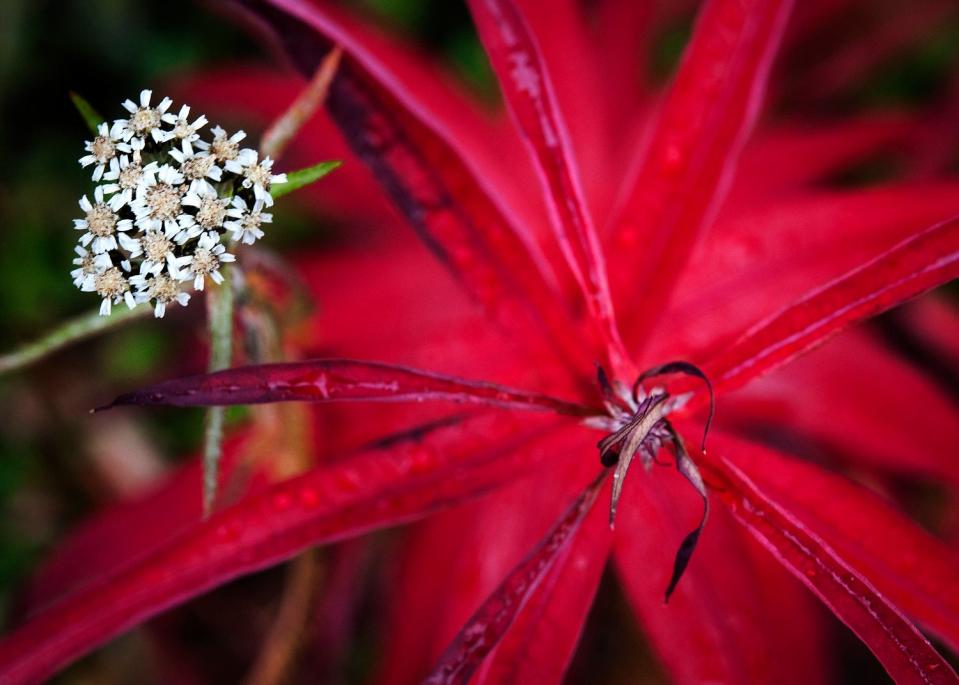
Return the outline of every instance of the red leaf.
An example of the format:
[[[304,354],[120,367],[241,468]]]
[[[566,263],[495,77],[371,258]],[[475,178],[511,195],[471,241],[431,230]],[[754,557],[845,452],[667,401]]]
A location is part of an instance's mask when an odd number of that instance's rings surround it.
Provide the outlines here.
[[[668,312],[669,326],[660,326],[650,342],[647,359],[651,362],[677,356],[703,360],[729,346],[747,329],[811,290],[860,265],[955,212],[959,187],[955,184],[903,185],[851,192],[820,192],[773,204],[755,206],[746,211],[726,212],[709,232],[685,270]]]
[[[561,433],[551,443],[554,454],[549,467],[466,506],[435,516],[414,526],[396,558],[387,561],[387,568],[395,570],[388,599],[388,619],[384,633],[384,653],[374,682],[398,685],[421,682],[462,626],[509,572],[539,540],[563,511],[565,503],[574,498],[596,472],[595,460],[583,457],[595,451],[595,435],[588,430]],[[578,623],[568,629],[578,632]],[[580,535],[571,554],[579,547]],[[590,603],[578,596],[577,601]]]
[[[544,685],[561,683],[583,629],[609,555],[612,537],[607,512],[601,507],[592,510],[583,522],[581,531],[576,535],[566,556],[559,560],[517,615],[508,631],[478,673],[477,684],[486,683],[493,685],[536,683]]]
[[[49,606],[71,592],[163,544],[202,518],[202,501],[197,495],[202,489],[202,467],[199,458],[194,458],[152,488],[133,499],[109,505],[71,531],[32,577],[23,599],[23,607],[29,615]],[[237,467],[241,451],[248,437],[229,439],[225,444],[221,472],[221,482],[232,483],[233,475],[239,475]]]
[[[959,679],[951,667],[932,647],[919,631],[863,577],[814,534],[757,488],[737,467],[727,460],[720,458],[710,462],[715,466],[714,474],[721,482],[717,492],[737,520],[744,526],[789,570],[828,606],[870,649],[897,683],[957,683]]]
[[[832,342],[725,397],[722,403],[722,423],[748,434],[759,435],[786,430],[825,449],[831,457],[908,476],[923,474],[959,486],[959,464],[955,458],[955,448],[959,441],[959,422],[954,401],[942,393],[933,381],[903,359],[895,356],[863,332],[850,330]]]
[[[852,118],[827,125],[783,124],[758,130],[744,150],[723,214],[730,218],[751,203],[798,190],[824,180],[830,175],[841,172],[858,163],[875,159],[878,154],[898,150],[923,123],[918,119],[886,114]],[[714,232],[720,232],[718,225]]]
[[[514,0],[536,42],[544,64],[548,66],[557,106],[562,113],[569,132],[570,151],[581,174],[580,178],[587,204],[595,216],[608,212],[615,186],[613,181],[620,177],[619,171],[609,166],[609,156],[620,144],[612,139],[611,117],[613,100],[604,80],[595,77],[600,72],[599,55],[594,51],[582,3],[577,0]]]
[[[748,683],[758,685],[803,685],[828,681],[828,659],[814,602],[803,589],[733,522],[724,508],[715,505],[693,559],[667,605],[663,604],[663,589],[669,580],[677,545],[698,521],[702,505],[693,489],[673,470],[655,469],[648,480],[627,485],[618,516],[614,553],[618,575],[641,626],[672,681],[682,685],[709,683]]]
[[[239,405],[289,401],[327,402],[340,401],[376,401],[401,402],[450,401],[581,416],[597,413],[585,406],[485,382],[465,380],[387,364],[339,359],[325,359],[310,361],[253,365],[165,381],[134,392],[121,395],[103,409],[126,405],[210,406]]]
[[[587,307],[608,350],[606,357],[617,370],[628,362],[618,334],[606,275],[604,258],[585,200],[570,146],[566,124],[556,102],[553,84],[537,45],[521,13],[511,0],[470,0],[469,6],[512,116],[522,134],[539,173],[552,218],[551,226],[568,264],[580,287]]]
[[[579,532],[584,520],[590,512],[608,473],[605,469],[568,507],[566,511],[547,534],[509,574],[495,591],[474,614],[441,658],[433,672],[423,683],[465,683],[503,636],[552,568],[569,553],[571,544]]]
[[[706,370],[718,391],[733,389],[820,344],[848,326],[892,307],[959,276],[959,218],[934,226],[886,251],[881,255],[807,295],[749,331],[737,342],[706,365]]]
[[[916,301],[903,309],[902,314],[911,332],[915,334],[922,345],[948,365],[955,373],[959,373],[959,310],[946,298],[932,295]]]
[[[789,0],[710,0],[702,10],[691,43],[649,138],[649,143],[625,184],[626,197],[613,229],[610,271],[618,304],[623,305],[628,341],[643,340],[658,318],[701,230],[712,220],[730,184],[741,149],[752,128],[763,97],[767,76],[792,4]]]
[[[649,98],[651,89],[648,45],[653,42],[656,15],[663,9],[653,2],[635,2],[631,0],[607,0],[597,5],[595,18],[596,32],[593,48],[601,56],[604,82],[634,86],[609,89],[605,96],[617,104],[612,114],[618,117],[617,123],[625,123],[628,117],[636,114],[636,108],[641,98]]]
[[[447,423],[403,441],[372,449],[274,486],[221,511],[177,536],[174,540],[76,592],[34,618],[0,642],[0,682],[23,683],[41,680],[105,641],[159,613],[237,577],[281,562],[312,545],[344,539],[386,526],[403,523],[473,497],[525,472],[552,455],[540,449],[539,440],[555,432],[557,421],[532,415],[519,424],[504,414],[484,415],[452,424]]]
[[[879,592],[919,623],[955,648],[959,645],[959,586],[956,582],[959,554],[934,538],[887,503],[853,483],[809,463],[781,456],[774,451],[718,432],[713,439],[714,448],[724,453],[800,522],[829,545],[858,572],[866,576]]]
[[[429,101],[419,97],[433,93],[438,86],[418,72],[417,82],[404,83],[393,65],[394,53],[386,50],[325,3],[306,3],[301,0],[233,0],[247,6],[275,32],[298,67],[309,76],[335,42],[345,53],[327,100],[327,108],[357,156],[363,160],[430,249],[456,275],[473,297],[486,306],[497,322],[519,328],[524,345],[531,331],[542,331],[547,342],[562,349],[575,368],[583,368],[583,347],[569,344],[574,329],[557,302],[555,278],[524,224],[515,222],[481,170],[474,166],[478,146],[464,144],[459,117],[437,116]],[[510,143],[487,127],[475,127],[474,135],[486,135],[482,145],[489,148],[493,140],[507,155]]]
[[[344,159],[348,161],[334,173],[326,177],[323,183],[306,186],[290,197],[290,201],[323,217],[335,216],[356,229],[382,225],[394,232],[401,230],[395,213],[382,193],[370,180],[365,167],[350,161],[352,154],[328,116],[319,112],[301,128],[293,144],[284,152],[282,163],[285,168],[303,168],[325,159]],[[175,78],[165,90],[179,102],[185,102],[208,115],[212,120],[239,121],[262,130],[274,119],[284,113],[307,84],[299,75],[264,68],[253,63],[234,66],[195,72]]]

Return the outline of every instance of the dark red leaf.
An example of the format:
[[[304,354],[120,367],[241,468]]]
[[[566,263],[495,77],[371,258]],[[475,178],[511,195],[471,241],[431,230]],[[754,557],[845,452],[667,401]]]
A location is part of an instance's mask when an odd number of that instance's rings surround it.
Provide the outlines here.
[[[870,649],[897,683],[903,684],[958,683],[959,679],[946,661],[934,650],[924,636],[857,571],[799,521],[761,491],[737,467],[727,460],[720,458],[710,461],[714,468],[713,474],[720,482],[716,492],[738,521],[744,526],[789,570],[826,604]]]
[[[323,402],[350,401],[420,402],[427,401],[446,401],[490,405],[506,408],[542,411],[583,417],[597,412],[582,405],[489,383],[462,379],[386,364],[339,359],[324,359],[307,361],[256,365],[165,381],[134,392],[121,395],[103,409],[127,405],[218,406],[293,401]]]
[[[557,105],[552,81],[534,38],[521,13],[512,0],[470,0],[469,6],[512,116],[522,134],[538,170],[550,210],[554,235],[582,292],[585,304],[599,329],[598,333],[608,348],[606,360],[618,371],[628,364],[616,325],[602,251],[588,210],[570,145],[566,123]]]
[[[713,219],[731,183],[741,149],[753,126],[763,98],[767,76],[793,2],[789,0],[710,0],[702,9],[691,42],[645,147],[627,178],[624,202],[613,226],[610,272],[618,305],[623,307],[625,334],[630,343],[643,341],[658,319],[703,227]]]
[[[932,295],[916,301],[902,311],[903,318],[908,323],[910,331],[917,336],[919,344],[934,355],[950,368],[954,373],[959,374],[959,309],[945,297]]]
[[[168,543],[71,594],[0,641],[0,682],[23,683],[42,681],[68,663],[120,633],[173,606],[178,605],[232,579],[275,564],[312,545],[349,538],[379,528],[406,522],[471,498],[527,472],[552,455],[557,443],[542,441],[555,433],[557,420],[531,415],[520,424],[507,415],[496,413],[436,426],[430,431],[366,451],[276,485],[214,514],[210,519],[189,528]]]
[[[495,591],[473,615],[453,642],[447,649],[434,670],[423,682],[433,684],[466,683],[507,631],[516,617],[551,570],[570,551],[570,547],[596,500],[608,472],[604,470],[571,504],[547,534],[509,574]]]

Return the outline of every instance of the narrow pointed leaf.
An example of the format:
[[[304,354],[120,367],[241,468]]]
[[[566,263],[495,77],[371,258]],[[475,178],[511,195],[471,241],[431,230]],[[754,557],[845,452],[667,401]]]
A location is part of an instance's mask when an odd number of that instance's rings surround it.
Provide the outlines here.
[[[946,661],[938,654],[925,637],[856,570],[800,522],[757,488],[737,466],[720,458],[715,464],[721,484],[717,492],[734,517],[866,644],[896,682],[902,684],[958,683],[959,679]]]
[[[566,123],[558,107],[551,78],[535,40],[518,8],[512,0],[470,0],[469,6],[512,116],[522,134],[539,173],[552,218],[551,226],[568,264],[580,287],[586,306],[598,328],[598,333],[608,348],[609,360],[618,371],[627,361],[617,329],[602,251],[589,212],[571,150]]]
[[[579,0],[554,0],[550,3],[539,0],[514,0],[535,39],[543,59],[548,68],[557,102],[569,131],[570,150],[579,169],[585,197],[591,210],[605,213],[612,199],[611,194],[620,175],[619,171],[609,166],[609,154],[613,144],[610,122],[614,100],[605,86],[607,80],[595,78],[602,68],[591,40],[587,10]]]
[[[921,476],[959,488],[959,465],[955,457],[959,434],[955,400],[940,389],[932,378],[865,332],[853,329],[829,343],[726,396],[722,405],[725,425],[753,435],[769,432],[786,432],[823,450],[834,460],[913,478]]]
[[[512,141],[503,138],[464,103],[450,96],[436,75],[415,66],[409,56],[391,49],[361,29],[327,2],[306,3],[301,0],[233,0],[249,9],[273,30],[303,74],[309,77],[335,43],[343,49],[343,57],[327,98],[327,109],[356,155],[369,167],[380,184],[440,261],[449,268],[474,299],[484,305],[498,324],[521,328],[523,344],[530,344],[528,331],[543,333],[539,340],[562,349],[567,358],[582,361],[582,346],[569,345],[573,324],[556,304],[556,278],[532,238],[514,218],[497,187],[489,183],[485,166],[476,166],[492,147],[508,156]]]
[[[709,0],[702,9],[692,39],[650,135],[650,142],[626,181],[623,206],[613,226],[610,272],[618,304],[626,305],[623,315],[630,324],[629,341],[642,340],[655,323],[703,228],[712,221],[730,185],[742,149],[756,119],[764,95],[768,73],[793,2],[789,0]]]
[[[826,180],[853,167],[878,159],[879,155],[900,150],[909,138],[923,125],[918,116],[910,117],[894,114],[871,114],[828,124],[786,123],[758,129],[743,151],[739,167],[724,208],[746,207],[774,196],[790,193]],[[719,220],[729,213],[724,209]],[[776,174],[769,173],[770,168],[776,168]]]
[[[276,199],[313,183],[322,178],[341,165],[341,161],[329,161],[319,163],[313,166],[287,173],[287,182],[273,185],[270,190],[271,196]]]
[[[202,489],[203,476],[201,459],[197,455],[155,485],[131,499],[108,504],[81,522],[62,539],[33,575],[21,596],[22,608],[26,615],[31,615],[50,606],[68,594],[113,572],[121,565],[144,555],[172,539],[202,518],[202,504],[197,495]],[[248,478],[238,478],[243,470],[238,468],[245,446],[251,443],[251,435],[247,433],[225,441],[222,468],[223,482],[245,494],[265,480],[265,474],[258,472],[247,474]],[[163,512],[162,518],[155,515],[159,511]]]
[[[507,408],[543,411],[578,416],[594,413],[587,407],[542,395],[478,381],[472,381],[391,365],[340,359],[324,359],[311,361],[254,365],[162,382],[141,390],[119,396],[106,408],[127,405],[213,406],[254,404],[287,401],[327,402],[332,401],[365,401],[416,402],[441,400],[485,404]]]
[[[959,558],[955,551],[936,539],[889,504],[860,486],[807,462],[782,456],[772,450],[724,434],[716,435],[715,448],[725,454],[757,484],[773,497],[805,526],[833,548],[858,571],[868,577],[875,588],[908,615],[954,649],[959,645],[959,585],[956,581]]]
[[[591,510],[607,474],[605,470],[569,506],[566,511],[547,534],[510,573],[496,590],[473,615],[456,638],[447,649],[434,670],[423,682],[430,685],[467,683],[475,671],[500,640],[551,569],[567,554],[584,520]]]
[[[386,599],[388,617],[383,632],[383,654],[372,682],[394,684],[421,682],[468,619],[540,539],[596,472],[595,460],[582,458],[595,450],[593,433],[580,429],[561,432],[542,445],[553,453],[549,468],[523,478],[465,506],[454,508],[415,525],[385,565],[389,570],[391,591]],[[561,632],[574,643],[578,625],[556,631],[556,649],[551,669],[562,668],[561,654],[573,648],[559,646]],[[598,546],[610,537],[607,525],[605,535],[588,542],[578,538],[563,565],[569,564],[581,544]],[[501,646],[521,627],[519,616]],[[590,516],[604,518],[602,508],[596,508]],[[534,598],[521,613],[529,614]],[[589,529],[591,518],[584,524],[583,535]],[[485,666],[476,678],[481,679],[487,670]],[[535,596],[540,596],[544,589],[542,584]],[[498,649],[486,664],[497,658]],[[584,575],[588,573],[585,563],[581,568]],[[572,603],[584,600],[578,596]]]
[[[99,125],[105,121],[105,120],[93,107],[87,100],[72,90],[69,94],[70,99],[92,134],[97,135]]]
[[[875,315],[959,276],[959,219],[953,219],[934,226],[888,250],[879,256],[807,295],[757,326],[705,366],[718,392],[735,388],[822,343],[846,327]]]
[[[583,521],[582,527],[571,543],[569,552],[557,562],[517,615],[509,629],[477,674],[477,685],[519,685],[535,682],[544,685],[560,685],[571,661],[608,560],[613,536],[602,508],[594,508]]]
[[[155,615],[237,577],[278,563],[313,545],[353,537],[375,529],[409,521],[476,496],[537,466],[552,453],[537,449],[537,441],[555,432],[555,421],[529,417],[520,425],[499,414],[488,414],[450,425],[445,423],[424,435],[361,453],[261,491],[187,529],[171,541],[72,594],[35,617],[0,641],[0,682],[15,684],[38,682],[107,640]]]
[[[669,324],[654,331],[648,347],[648,358],[657,362],[669,355],[700,359],[711,357],[736,341],[744,332],[779,311],[784,305],[872,259],[956,212],[959,185],[952,183],[900,184],[858,191],[822,191],[726,213],[709,232],[683,274],[668,312]]]
[[[618,576],[639,624],[671,680],[679,685],[699,685],[703,683],[749,683],[759,685],[804,685],[828,681],[831,654],[825,649],[819,609],[810,595],[740,528],[722,506],[715,506],[693,560],[666,607],[663,602],[663,589],[669,580],[677,545],[699,518],[701,506],[696,495],[673,469],[655,469],[646,480],[626,490],[613,550]]]

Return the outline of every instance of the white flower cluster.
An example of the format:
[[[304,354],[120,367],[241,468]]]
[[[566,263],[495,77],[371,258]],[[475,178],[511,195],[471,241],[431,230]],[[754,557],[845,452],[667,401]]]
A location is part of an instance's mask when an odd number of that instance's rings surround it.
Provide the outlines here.
[[[87,154],[79,160],[83,167],[93,166],[93,201],[85,195],[79,202],[85,218],[74,220],[75,228],[82,232],[76,250],[75,269],[70,273],[76,286],[102,297],[100,313],[108,316],[113,305],[125,302],[130,309],[140,303],[151,302],[156,316],[162,318],[168,305],[189,303],[189,281],[195,290],[203,290],[206,276],[221,284],[220,266],[236,258],[226,250],[232,240],[250,244],[263,236],[262,224],[272,222],[272,214],[263,211],[273,205],[270,186],[286,182],[286,174],[273,174],[273,161],[239,145],[246,135],[241,131],[230,136],[218,126],[212,128],[212,140],[202,140],[199,132],[208,122],[204,115],[191,120],[189,106],[183,105],[177,114],[171,111],[172,102],[168,97],[152,107],[150,90],[141,91],[138,105],[128,99],[122,106],[129,112],[128,118],[100,124],[96,137],[85,145]]]

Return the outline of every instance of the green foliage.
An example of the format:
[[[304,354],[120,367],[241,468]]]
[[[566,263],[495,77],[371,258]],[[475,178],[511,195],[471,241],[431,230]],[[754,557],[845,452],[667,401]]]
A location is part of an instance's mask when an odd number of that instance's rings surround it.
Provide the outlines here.
[[[98,132],[98,126],[106,120],[93,108],[93,107],[87,100],[72,90],[69,94],[70,99],[90,130],[95,136]]]
[[[288,179],[286,183],[278,184],[274,184],[271,190],[271,194],[274,199],[279,198],[315,182],[340,166],[342,162],[333,160],[324,162],[302,169],[287,174]]]

